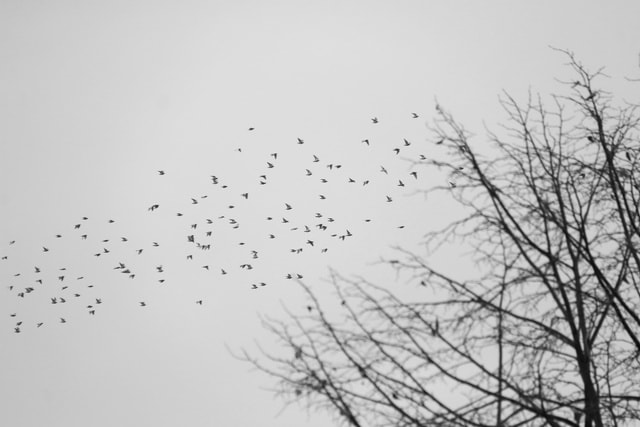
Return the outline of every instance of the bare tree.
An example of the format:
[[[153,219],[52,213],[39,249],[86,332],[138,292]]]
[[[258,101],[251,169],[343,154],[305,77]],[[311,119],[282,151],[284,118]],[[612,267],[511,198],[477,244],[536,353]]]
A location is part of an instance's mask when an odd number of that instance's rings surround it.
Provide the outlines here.
[[[448,150],[442,160],[424,162],[426,167],[437,167],[449,174],[445,184],[425,191],[448,191],[466,214],[443,229],[426,234],[427,256],[398,248],[398,258],[385,261],[402,273],[407,273],[426,296],[419,301],[407,301],[364,279],[350,279],[331,272],[338,301],[332,308],[319,300],[310,287],[300,282],[311,302],[304,314],[289,313],[289,320],[264,319],[264,326],[291,351],[287,358],[263,351],[262,358],[245,351],[241,357],[277,379],[277,392],[290,402],[302,401],[314,408],[328,408],[349,426],[622,426],[640,422],[640,204],[638,114],[635,105],[614,106],[611,95],[595,86],[603,71],[589,72],[568,52],[564,52],[577,79],[566,83],[566,95],[552,96],[548,102],[533,96],[521,104],[506,93],[500,101],[508,118],[500,133],[488,132],[493,148],[483,155],[474,148],[467,131],[444,109],[436,105],[437,115],[431,126],[435,141]],[[452,240],[472,247],[479,270],[476,280],[461,280],[429,264],[428,255]]]

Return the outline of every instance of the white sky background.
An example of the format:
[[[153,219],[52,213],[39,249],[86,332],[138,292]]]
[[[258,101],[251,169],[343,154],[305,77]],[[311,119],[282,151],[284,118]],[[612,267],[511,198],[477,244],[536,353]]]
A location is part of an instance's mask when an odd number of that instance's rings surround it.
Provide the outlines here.
[[[547,46],[571,49],[591,70],[605,65],[614,94],[637,100],[638,87],[624,82],[624,77],[639,77],[640,7],[628,2],[552,2],[308,1],[179,1],[42,2],[5,0],[0,5],[0,255],[8,257],[0,263],[0,423],[18,426],[327,426],[328,418],[293,406],[276,418],[283,404],[263,389],[272,381],[232,358],[224,346],[253,348],[254,339],[273,349],[272,339],[260,328],[257,312],[283,317],[282,302],[295,311],[307,305],[298,288],[283,275],[299,271],[309,285],[320,292],[329,265],[346,274],[368,275],[380,284],[394,276],[368,264],[397,244],[415,248],[425,230],[452,217],[445,202],[407,195],[440,179],[399,159],[436,154],[424,122],[433,116],[435,97],[483,141],[483,119],[491,127],[501,116],[496,97],[504,88],[523,100],[529,87],[543,93],[560,89],[554,77],[570,77],[562,56]],[[317,224],[328,216],[336,218],[329,231],[290,231],[291,227]],[[194,232],[202,243],[212,243],[211,251],[196,250],[185,238]],[[122,261],[137,274],[133,280],[112,269]],[[354,234],[343,241],[328,236],[348,229]],[[93,317],[86,310],[95,298],[103,298]],[[15,290],[34,285],[35,291],[19,299]],[[390,288],[406,290],[410,284],[387,281]],[[67,298],[66,304],[49,304],[53,296]],[[226,219],[237,218],[241,227],[232,230]],[[245,261],[255,266],[250,272],[238,267]],[[268,285],[252,291],[249,285],[263,281]],[[341,170],[327,170],[327,163],[342,164]],[[457,267],[461,262],[451,258],[444,267]],[[257,184],[262,173],[268,174],[267,185]],[[215,187],[208,176],[217,175],[221,183]],[[155,202],[161,206],[155,213],[146,209]],[[409,176],[411,169],[420,172],[418,181]],[[258,250],[259,260],[251,259],[250,250]],[[204,237],[205,230],[213,230],[213,240]],[[288,251],[303,246],[300,256]],[[20,335],[12,328],[22,320]],[[111,253],[93,257],[107,247]],[[403,137],[413,143],[402,148]],[[395,186],[400,178],[408,187]]]

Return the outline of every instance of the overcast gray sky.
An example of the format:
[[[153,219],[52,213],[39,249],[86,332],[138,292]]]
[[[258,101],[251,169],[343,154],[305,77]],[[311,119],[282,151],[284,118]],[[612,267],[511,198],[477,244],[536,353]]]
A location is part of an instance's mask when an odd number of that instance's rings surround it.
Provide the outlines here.
[[[3,425],[28,426],[327,426],[330,418],[293,406],[279,415],[282,405],[266,388],[272,381],[231,357],[225,348],[253,347],[254,339],[267,348],[278,348],[260,327],[257,313],[281,317],[283,303],[293,310],[305,309],[301,292],[286,274],[303,274],[305,282],[321,293],[329,265],[346,274],[362,274],[399,291],[409,286],[372,264],[394,244],[417,248],[424,231],[454,216],[445,200],[426,200],[410,194],[443,178],[403,161],[436,154],[424,123],[434,115],[435,98],[464,123],[482,145],[483,122],[490,126],[502,118],[496,96],[504,89],[523,99],[529,88],[544,93],[561,89],[555,78],[570,78],[562,56],[548,46],[570,49],[592,70],[604,65],[612,79],[605,84],[621,96],[638,88],[623,79],[640,75],[640,7],[630,2],[576,2],[291,1],[0,1],[0,255],[8,257],[0,262],[0,412]],[[212,249],[205,252],[186,240],[190,235]],[[117,267],[121,261],[136,276],[132,280]],[[453,268],[459,260],[441,258]]]

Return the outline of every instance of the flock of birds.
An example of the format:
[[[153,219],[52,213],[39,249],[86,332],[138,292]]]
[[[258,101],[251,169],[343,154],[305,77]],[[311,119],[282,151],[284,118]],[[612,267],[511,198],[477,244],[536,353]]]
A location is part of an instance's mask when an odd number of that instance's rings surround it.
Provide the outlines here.
[[[414,167],[427,161],[427,157],[418,151],[423,145],[401,138],[389,146],[370,137],[358,142],[365,149],[376,145],[387,153],[387,165],[377,165],[375,175],[363,176],[363,166],[322,161],[321,155],[311,153],[307,164],[293,165],[296,176],[287,177],[288,181],[309,195],[304,180],[311,180],[328,190],[314,196],[315,202],[279,199],[279,207],[271,212],[258,200],[258,206],[247,205],[257,193],[270,192],[270,179],[288,153],[271,152],[263,160],[263,170],[256,172],[254,187],[237,189],[234,183],[218,175],[208,175],[210,191],[206,194],[184,197],[176,210],[172,203],[176,200],[156,201],[140,209],[145,209],[150,221],[156,220],[159,213],[177,219],[185,250],[181,261],[203,272],[224,276],[227,281],[255,290],[265,288],[275,280],[299,280],[304,278],[303,271],[281,271],[279,278],[247,280],[248,276],[257,278],[263,256],[264,242],[281,241],[265,250],[270,257],[276,250],[293,256],[304,254],[314,257],[330,252],[337,244],[355,238],[355,228],[344,222],[347,215],[340,215],[340,206],[327,202],[332,196],[328,183],[351,186],[355,194],[348,199],[357,205],[364,190],[373,189],[367,194],[379,203],[377,209],[385,209],[410,188],[421,189],[419,172]],[[65,324],[69,319],[62,307],[78,304],[92,317],[104,301],[99,285],[63,265],[48,269],[34,264],[29,271],[11,271],[12,249],[20,244],[20,240],[11,240],[0,249],[0,272],[7,273],[6,289],[17,302],[10,314],[12,331],[20,333],[29,328],[40,328],[52,321],[41,319],[26,321],[19,309],[25,301],[37,296],[60,308],[53,322]],[[149,280],[151,276],[158,284],[167,286],[166,265],[154,263],[150,268],[148,254],[161,245],[161,241],[138,243],[135,238],[116,234],[118,221],[106,218],[99,220],[105,235],[97,237],[88,225],[92,220],[85,216],[69,227],[68,233],[55,234],[55,240],[73,239],[93,243],[92,257],[129,281]],[[247,240],[230,242],[231,237],[220,238],[221,233],[231,236],[245,225],[238,213],[243,212],[261,217],[251,221],[258,231],[250,233]],[[221,265],[209,253],[214,249],[232,253],[230,245],[242,251],[234,264]],[[58,249],[57,243],[45,243],[41,248],[41,256],[51,259]],[[154,172],[159,180],[171,179],[172,171],[167,168]],[[400,230],[406,228],[404,223],[389,224],[387,220],[382,226]],[[395,165],[396,159],[404,159],[405,170],[401,171]],[[192,302],[201,307],[207,298],[199,297]],[[292,144],[303,146],[307,141],[298,137]],[[147,307],[150,302],[143,300],[135,302],[141,308]],[[361,218],[361,224],[370,224],[375,221],[370,218]],[[377,126],[381,121],[374,116],[370,122]],[[276,268],[290,263],[276,262]],[[410,117],[415,120],[419,115],[413,112]],[[138,260],[145,256],[147,261],[141,264]],[[255,134],[255,127],[249,127],[248,131]],[[335,216],[326,212],[329,207]],[[229,200],[224,194],[235,196]],[[238,153],[246,155],[240,147]],[[275,191],[276,197],[284,195]],[[256,244],[259,236],[262,243]],[[251,272],[252,276],[242,275]]]

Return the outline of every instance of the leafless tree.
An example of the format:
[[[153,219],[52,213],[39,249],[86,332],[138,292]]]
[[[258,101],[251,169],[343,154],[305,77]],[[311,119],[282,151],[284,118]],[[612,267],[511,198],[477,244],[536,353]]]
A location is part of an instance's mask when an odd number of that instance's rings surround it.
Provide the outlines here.
[[[398,259],[386,260],[390,266],[407,275],[425,296],[416,302],[399,298],[386,287],[332,273],[337,300],[331,308],[302,282],[310,302],[303,315],[290,312],[287,320],[266,318],[263,325],[289,349],[286,358],[266,351],[260,356],[244,351],[241,357],[277,379],[277,392],[289,402],[302,401],[314,408],[329,408],[345,424],[355,426],[617,426],[640,424],[640,205],[638,111],[634,105],[615,106],[611,95],[595,86],[604,76],[601,70],[591,73],[568,52],[564,52],[576,80],[565,83],[566,94],[550,97],[548,102],[535,95],[522,104],[505,93],[500,102],[508,118],[499,133],[487,132],[493,148],[478,154],[467,131],[440,105],[430,128],[435,140],[446,152],[441,160],[424,162],[426,167],[436,167],[447,173],[445,184],[424,191],[448,191],[466,214],[443,229],[426,235],[427,255],[398,248]],[[458,279],[429,264],[429,256],[448,242],[462,242],[472,248],[479,272],[475,280]]]

